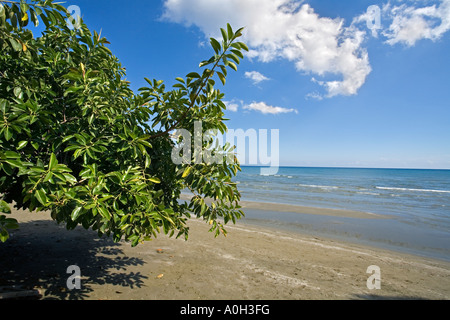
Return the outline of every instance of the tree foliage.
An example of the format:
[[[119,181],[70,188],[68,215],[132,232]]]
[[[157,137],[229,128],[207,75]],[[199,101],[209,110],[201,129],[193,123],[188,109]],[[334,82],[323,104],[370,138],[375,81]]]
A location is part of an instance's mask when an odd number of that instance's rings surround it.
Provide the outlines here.
[[[163,81],[145,79],[149,85],[134,93],[125,79],[125,70],[107,46],[109,42],[95,31],[91,32],[82,21],[79,28],[68,28],[69,14],[65,8],[51,0],[26,2],[0,1],[0,213],[0,241],[7,241],[9,229],[18,228],[17,221],[6,216],[10,213],[9,204],[32,211],[50,211],[53,219],[72,230],[78,225],[96,230],[99,235],[112,236],[115,241],[126,240],[134,246],[157,235],[162,230],[165,234],[188,237],[187,221],[192,215],[208,222],[216,236],[226,232],[223,225],[230,221],[234,222],[243,215],[239,205],[240,193],[232,179],[240,168],[236,158],[230,163],[185,163],[177,166],[171,159],[171,153],[176,142],[171,136],[174,130],[182,128],[192,132],[195,121],[201,120],[205,130],[215,129],[224,134],[227,129],[224,123],[224,94],[215,88],[215,79],[225,84],[228,69],[236,70],[244,51],[248,50],[245,44],[236,40],[242,35],[242,28],[234,32],[230,25],[222,30],[223,41],[210,38],[214,56],[200,63],[200,70],[179,78],[173,87],[167,88]],[[45,30],[40,37],[35,37],[31,30],[40,23],[45,23]],[[180,194],[186,188],[194,194],[189,202],[180,201]],[[202,150],[210,149],[210,141],[203,141]],[[221,152],[230,151],[230,146],[224,146]]]

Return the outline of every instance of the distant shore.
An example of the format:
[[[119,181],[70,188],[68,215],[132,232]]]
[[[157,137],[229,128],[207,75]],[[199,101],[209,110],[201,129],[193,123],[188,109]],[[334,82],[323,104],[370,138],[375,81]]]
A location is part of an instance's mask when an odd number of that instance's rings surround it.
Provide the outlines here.
[[[0,245],[0,287],[20,286],[26,289],[39,290],[43,299],[97,299],[194,300],[198,299],[213,300],[220,299],[249,300],[266,299],[270,300],[365,299],[450,299],[450,263],[359,245],[317,237],[242,224],[227,226],[228,236],[215,238],[208,231],[209,225],[194,219],[189,222],[190,236],[187,242],[161,235],[155,240],[131,248],[130,244],[122,242],[115,245],[110,239],[99,239],[95,232],[78,228],[70,232],[52,222],[48,213],[18,212],[14,209],[12,216],[20,221],[20,229],[13,231],[10,241]],[[81,290],[68,290],[66,284],[68,276],[67,267],[71,265],[79,265],[81,272]],[[367,281],[371,274],[367,273],[368,266],[379,266],[381,273],[381,289],[368,290]]]

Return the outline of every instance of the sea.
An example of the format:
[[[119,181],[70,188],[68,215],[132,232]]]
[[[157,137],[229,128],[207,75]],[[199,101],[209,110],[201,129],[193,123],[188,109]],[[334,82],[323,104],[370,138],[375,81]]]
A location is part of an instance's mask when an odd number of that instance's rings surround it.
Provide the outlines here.
[[[401,252],[450,261],[450,170],[406,169],[338,168],[280,167],[276,175],[261,175],[261,167],[244,166],[234,179],[242,196],[242,200],[263,203],[289,204],[309,207],[352,210],[381,215],[386,219],[365,219],[260,210],[245,209],[244,222],[293,232],[297,232],[370,245]]]

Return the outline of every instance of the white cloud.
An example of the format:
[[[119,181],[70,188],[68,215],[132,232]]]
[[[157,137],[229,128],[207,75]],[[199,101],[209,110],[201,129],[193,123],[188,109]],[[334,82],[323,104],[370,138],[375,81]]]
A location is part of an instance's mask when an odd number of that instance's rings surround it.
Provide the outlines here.
[[[306,95],[307,100],[308,99],[313,99],[318,100],[320,100],[318,101],[323,100],[323,96],[321,95],[317,92],[312,92]]]
[[[225,105],[226,105],[227,109],[228,110],[232,112],[237,112],[239,108],[239,104],[238,102],[232,101],[224,101]],[[241,102],[239,103],[241,104],[243,103]]]
[[[443,34],[450,30],[450,0],[440,0],[439,5],[435,4],[430,6],[422,7],[409,6],[405,4],[398,6],[387,5],[383,8],[383,12],[388,16],[392,18],[392,22],[388,30],[384,31],[383,35],[388,38],[387,43],[393,45],[398,43],[402,43],[408,46],[414,46],[417,41],[423,39],[428,39],[435,41],[441,38]],[[420,3],[421,1],[415,1]]]
[[[439,40],[444,34],[450,30],[450,0],[416,0],[412,1],[392,0],[380,8],[376,5],[372,6],[364,13],[354,18],[352,24],[358,25],[360,22],[365,22],[368,28],[372,30],[372,35],[377,38],[380,31],[387,44],[394,45],[398,43],[402,43],[408,46],[414,46],[416,42],[422,39],[428,39],[434,41]],[[371,7],[378,10],[370,10]]]
[[[388,3],[380,6],[380,25],[373,26],[378,10],[372,11],[369,8],[379,9],[377,5],[369,7],[367,11],[356,17],[346,27],[344,19],[340,18],[333,19],[319,16],[310,5],[297,0],[165,0],[163,19],[188,26],[196,26],[208,37],[220,37],[219,29],[229,23],[236,28],[245,26],[244,40],[251,50],[245,56],[263,62],[270,62],[280,59],[286,59],[292,62],[301,74],[323,79],[315,82],[324,88],[325,93],[315,92],[306,97],[322,98],[343,95],[355,95],[364,84],[372,69],[370,65],[368,52],[363,45],[369,32],[376,37],[382,36],[387,44],[394,45],[400,43],[412,46],[421,39],[439,40],[450,28],[450,0],[383,0]]]
[[[245,72],[245,77],[252,80],[254,84],[257,84],[263,81],[271,80],[269,78],[260,73],[256,71],[252,71],[250,72]]]
[[[332,76],[335,80],[322,82],[328,97],[339,95],[354,95],[364,83],[371,70],[367,52],[362,46],[365,33],[353,26],[345,27],[343,18],[333,19],[319,16],[312,7],[299,1],[281,0],[166,0],[164,4],[164,19],[189,26],[195,25],[207,36],[219,36],[219,28],[225,26],[228,21],[235,28],[246,26],[244,40],[251,49],[249,56],[263,62],[269,62],[279,59],[287,59],[295,64],[298,71],[321,76]]]
[[[298,111],[294,109],[289,109],[280,107],[270,106],[268,105],[264,102],[253,102],[253,103],[246,105],[242,107],[247,110],[251,110],[260,112],[264,114],[276,114],[289,113],[293,112],[298,113]]]

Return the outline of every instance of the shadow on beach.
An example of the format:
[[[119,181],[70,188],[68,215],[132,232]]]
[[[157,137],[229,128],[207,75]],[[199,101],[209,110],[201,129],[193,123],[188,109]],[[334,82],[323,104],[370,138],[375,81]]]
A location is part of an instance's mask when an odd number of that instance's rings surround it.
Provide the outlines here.
[[[355,294],[354,296],[356,300],[429,300],[429,299],[421,297],[413,296],[396,296],[392,295],[392,296],[387,295],[367,294]]]
[[[127,273],[126,268],[130,266],[140,266],[145,263],[142,259],[126,256],[118,244],[107,238],[99,238],[95,232],[78,228],[72,231],[68,231],[62,226],[57,226],[54,221],[42,220],[20,223],[20,229],[11,232],[11,238],[5,243],[0,243],[0,287],[7,288],[17,288],[39,290],[44,299],[85,299],[93,290],[91,286],[107,284],[117,287],[117,292],[122,287],[140,288],[148,277],[138,272]],[[67,268],[72,265],[79,266],[81,273],[81,289],[68,290],[67,282],[74,283],[73,272],[67,273]]]

